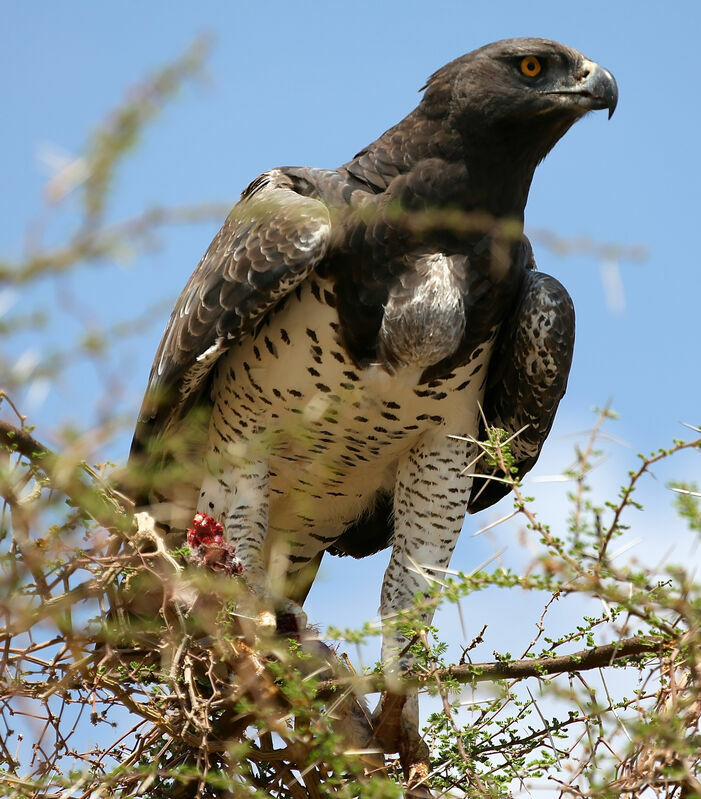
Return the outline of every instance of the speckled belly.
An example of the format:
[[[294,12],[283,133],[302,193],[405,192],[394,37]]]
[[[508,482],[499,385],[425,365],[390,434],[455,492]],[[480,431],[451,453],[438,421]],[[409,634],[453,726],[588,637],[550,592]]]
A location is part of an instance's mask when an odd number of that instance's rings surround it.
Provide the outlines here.
[[[393,488],[398,458],[417,444],[425,435],[476,435],[480,401],[483,395],[490,344],[486,344],[470,362],[441,379],[418,385],[421,369],[401,368],[391,375],[377,365],[360,370],[350,361],[338,339],[339,328],[331,286],[313,278],[289,297],[282,309],[271,315],[255,336],[232,348],[219,365],[213,393],[214,406],[211,437],[218,448],[237,461],[237,465],[267,461],[270,477],[269,537],[279,534],[305,540],[311,549],[323,549],[367,508],[380,488]]]

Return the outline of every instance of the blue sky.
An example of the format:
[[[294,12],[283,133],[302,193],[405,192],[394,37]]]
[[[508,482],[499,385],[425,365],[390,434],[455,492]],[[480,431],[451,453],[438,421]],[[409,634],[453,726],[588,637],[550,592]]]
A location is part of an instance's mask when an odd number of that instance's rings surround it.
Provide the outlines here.
[[[49,172],[40,155],[55,150],[77,155],[89,130],[149,71],[176,57],[198,33],[211,33],[214,43],[205,81],[191,84],[154,124],[117,179],[110,216],[114,222],[155,204],[186,204],[215,200],[233,204],[241,190],[261,171],[284,163],[335,167],[413,109],[426,77],[446,61],[493,40],[522,34],[554,38],[579,49],[615,73],[621,100],[613,120],[594,113],[572,129],[536,173],[526,216],[527,229],[646,248],[646,260],[603,266],[598,257],[557,255],[533,237],[539,268],[558,277],[572,294],[577,312],[577,342],[570,385],[537,476],[561,471],[569,463],[573,436],[593,423],[591,408],[609,400],[622,417],[611,430],[632,447],[615,447],[600,486],[609,492],[622,482],[638,451],[648,451],[684,434],[678,422],[699,423],[699,267],[697,250],[699,165],[698,38],[701,14],[699,3],[606,2],[568,3],[394,2],[118,2],[4,3],[0,37],[1,87],[5,112],[0,134],[3,191],[0,195],[0,255],[20,255],[28,226],[44,212],[42,194]],[[61,300],[67,308],[49,328],[2,345],[9,360],[66,346],[85,320],[99,327],[128,317],[158,300],[173,301],[218,227],[213,223],[162,233],[160,248],[121,262],[85,267],[60,290],[50,281],[16,296],[17,308]],[[106,400],[113,399],[128,421],[135,415],[167,312],[146,331],[118,345],[108,377],[122,373],[118,386],[92,366],[82,366],[48,388],[43,402],[27,406],[39,438],[51,442],[65,422],[86,430],[102,419]],[[310,616],[321,623],[351,624],[376,613],[384,558],[367,563],[332,562],[311,598]],[[470,571],[504,543],[468,533],[496,517],[488,514],[469,520],[454,565]],[[601,268],[622,279],[626,307],[608,307]],[[129,437],[125,431],[108,445],[95,446],[94,459],[124,459]],[[670,501],[662,472],[657,491],[649,493],[654,520],[666,520]],[[51,218],[46,240],[60,241],[71,219],[68,211]],[[356,587],[364,585],[351,607],[336,586]],[[562,513],[564,488],[543,510]],[[650,550],[659,545],[659,526],[647,524]],[[77,323],[69,307],[74,299],[87,315]],[[687,460],[687,476],[699,478],[699,464]],[[508,501],[494,515],[509,511]]]

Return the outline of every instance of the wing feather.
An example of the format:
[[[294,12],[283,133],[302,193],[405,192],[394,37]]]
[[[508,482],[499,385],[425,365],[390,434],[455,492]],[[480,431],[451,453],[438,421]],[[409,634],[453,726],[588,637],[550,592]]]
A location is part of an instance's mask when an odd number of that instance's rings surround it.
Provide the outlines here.
[[[281,170],[273,170],[260,176],[247,188],[216,236],[177,300],[156,354],[131,451],[141,451],[148,441],[162,434],[182,417],[207,384],[212,368],[227,349],[250,333],[265,314],[310,274],[327,253],[331,230],[330,210],[321,200],[296,192],[294,179]]]
[[[523,477],[535,464],[552,425],[558,405],[565,392],[573,353],[575,324],[574,307],[567,291],[556,279],[544,273],[529,270],[525,274],[514,313],[504,324],[491,359],[487,390],[484,402],[484,414],[489,426],[505,429],[510,436],[525,428],[510,445],[519,477]],[[486,474],[485,478],[474,478],[468,511],[475,512],[490,506],[510,491],[508,484],[489,479],[489,475],[504,476],[498,469],[490,469],[481,458],[475,471]],[[481,437],[486,438],[484,424]]]

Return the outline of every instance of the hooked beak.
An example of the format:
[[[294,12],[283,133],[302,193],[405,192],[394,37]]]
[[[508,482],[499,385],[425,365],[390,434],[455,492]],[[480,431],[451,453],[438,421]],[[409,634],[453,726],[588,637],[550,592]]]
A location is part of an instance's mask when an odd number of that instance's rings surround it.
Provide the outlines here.
[[[608,117],[611,118],[616,108],[618,100],[618,88],[614,77],[608,70],[585,58],[580,69],[572,82],[545,93],[565,97],[585,113],[590,110],[598,110],[607,108],[609,112]]]

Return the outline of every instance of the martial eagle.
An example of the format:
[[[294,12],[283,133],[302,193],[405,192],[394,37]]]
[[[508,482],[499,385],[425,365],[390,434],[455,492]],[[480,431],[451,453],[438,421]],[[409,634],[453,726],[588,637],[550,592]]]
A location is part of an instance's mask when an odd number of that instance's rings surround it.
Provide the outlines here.
[[[393,548],[381,592],[381,615],[396,614],[427,588],[427,576],[447,567],[466,513],[489,506],[509,490],[481,460],[470,469],[485,423],[516,434],[511,448],[521,477],[535,464],[567,383],[574,338],[574,311],[566,289],[554,278],[535,270],[531,246],[521,231],[533,170],[571,126],[591,109],[615,110],[618,89],[611,73],[571,48],[536,37],[495,42],[450,62],[430,76],[418,107],[338,169],[279,167],[262,174],[246,188],[178,298],[155,357],[132,448],[132,463],[148,473],[149,487],[141,497],[172,530],[184,531],[197,511],[218,519],[262,605],[295,607],[303,602],[325,551],[362,557],[389,545]],[[385,634],[382,657],[395,667],[407,665],[406,640],[396,631]]]

